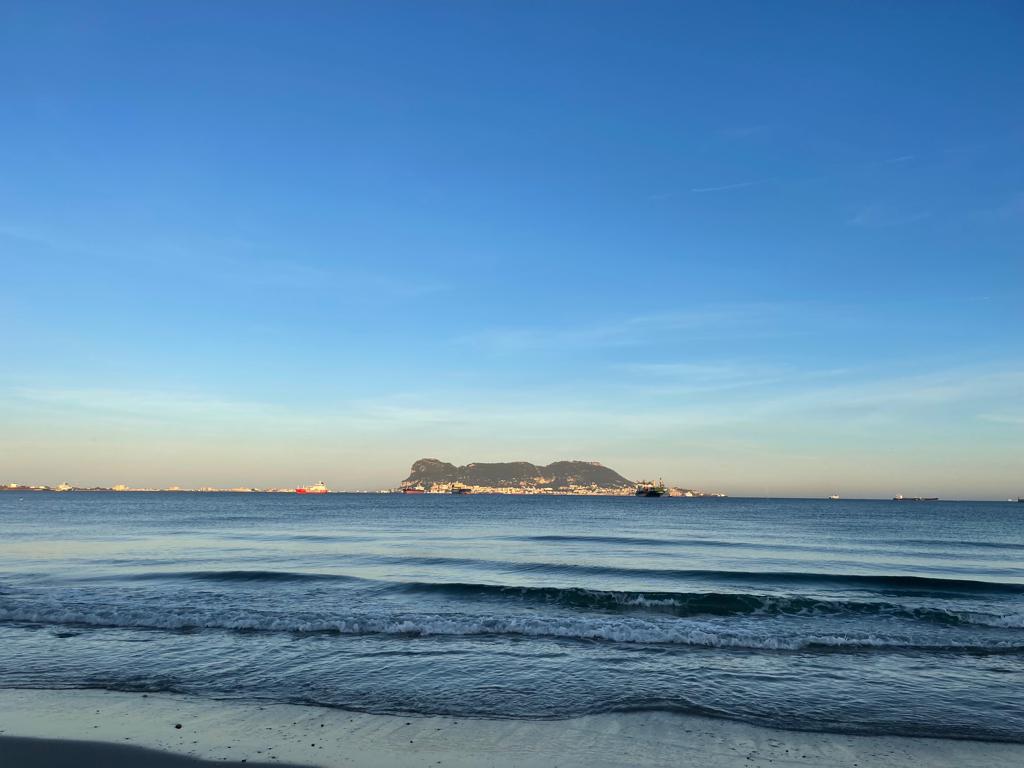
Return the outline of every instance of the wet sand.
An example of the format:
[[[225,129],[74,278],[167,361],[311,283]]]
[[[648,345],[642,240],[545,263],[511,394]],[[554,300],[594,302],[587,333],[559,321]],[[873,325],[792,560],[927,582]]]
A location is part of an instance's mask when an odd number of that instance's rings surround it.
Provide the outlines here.
[[[14,768],[52,768],[102,766],[121,768],[143,764],[151,768],[199,768],[205,760],[225,764],[387,768],[438,766],[462,768],[661,766],[814,766],[842,768],[975,766],[997,768],[1024,765],[1024,745],[1000,743],[878,736],[855,736],[775,730],[728,721],[663,713],[607,714],[557,721],[478,720],[446,717],[407,717],[363,714],[306,706],[210,701],[170,695],[92,691],[0,690],[0,764]],[[136,751],[141,748],[161,750],[158,754]]]

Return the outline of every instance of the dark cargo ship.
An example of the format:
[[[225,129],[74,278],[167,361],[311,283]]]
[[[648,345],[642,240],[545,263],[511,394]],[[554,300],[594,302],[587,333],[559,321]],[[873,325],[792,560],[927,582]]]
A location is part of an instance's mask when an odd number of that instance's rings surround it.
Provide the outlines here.
[[[636,487],[634,495],[644,497],[662,497],[667,491],[662,481],[656,485],[652,482],[646,481],[641,481]]]

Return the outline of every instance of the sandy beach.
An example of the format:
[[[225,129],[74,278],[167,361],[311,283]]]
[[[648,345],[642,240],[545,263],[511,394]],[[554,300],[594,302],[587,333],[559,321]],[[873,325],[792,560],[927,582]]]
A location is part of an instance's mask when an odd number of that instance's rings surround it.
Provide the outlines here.
[[[170,768],[200,766],[202,762],[380,768],[440,765],[449,767],[618,766],[813,766],[845,768],[944,766],[1017,766],[1024,763],[1024,745],[973,741],[828,734],[774,730],[723,720],[659,713],[610,714],[563,720],[529,721],[371,715],[307,706],[210,701],[169,695],[71,690],[0,690],[0,764],[28,768],[80,765],[127,766],[141,764]],[[160,750],[157,756],[135,750]]]

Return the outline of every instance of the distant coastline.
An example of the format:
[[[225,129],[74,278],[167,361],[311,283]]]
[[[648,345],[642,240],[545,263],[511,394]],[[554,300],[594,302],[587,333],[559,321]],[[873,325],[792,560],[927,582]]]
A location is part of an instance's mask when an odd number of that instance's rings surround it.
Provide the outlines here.
[[[280,494],[297,495],[295,488],[217,488],[213,487],[187,488],[174,487],[162,488],[117,486],[111,487],[61,487],[41,485],[12,484],[0,485],[0,493],[4,492],[40,494],[45,493],[102,493],[193,494],[216,493],[257,494]],[[467,490],[471,495],[533,495],[556,496],[633,496],[633,490],[586,489],[560,490],[529,488],[501,488],[482,486],[469,486]],[[708,497],[728,498],[727,494],[720,492],[707,492],[671,487],[667,491],[666,496],[699,498]],[[328,491],[323,495],[354,494],[401,495],[405,492],[400,488],[365,490],[346,489]],[[451,488],[443,484],[422,492],[426,495],[451,495]]]
[[[475,462],[459,466],[433,458],[423,458],[413,463],[409,475],[400,485],[396,492],[421,494],[432,493],[527,495],[627,496],[635,495],[638,484],[596,461],[565,460],[539,465],[524,461],[504,462]],[[664,495],[694,497],[727,495],[720,492],[708,492],[686,488],[664,488]]]
[[[0,485],[0,492],[28,492],[32,493],[45,492],[59,493],[70,492],[133,492],[158,493],[295,493],[296,488],[247,488],[243,487],[225,488],[204,487],[194,488],[169,487],[165,488],[139,487],[130,487],[125,485],[84,487],[74,486],[63,484],[57,486],[37,485],[26,485],[15,483]]]
[[[256,494],[280,494],[297,495],[294,487],[239,487],[225,488],[209,487],[187,488],[173,486],[164,488],[148,487],[132,487],[124,485],[106,486],[74,486],[63,484],[57,486],[9,483],[0,485],[0,493],[135,493],[158,494],[174,493],[189,494],[219,493]],[[474,485],[467,488],[470,495],[530,495],[553,496],[634,496],[633,490],[579,488],[575,489],[507,488]],[[718,491],[705,491],[669,486],[666,490],[665,497],[688,498],[788,499],[813,499],[826,497],[810,496],[733,495]],[[999,497],[984,499],[965,497],[912,497],[901,499],[905,501],[932,502],[983,501],[998,502],[1024,502],[1024,497],[1006,498]],[[395,488],[373,489],[344,489],[327,491],[330,495],[351,494],[399,495],[406,492],[403,485]],[[881,496],[844,497],[843,501],[898,501],[895,497]],[[422,492],[426,495],[451,493],[450,487],[441,484]]]
[[[475,463],[459,466],[431,458],[423,458],[413,463],[408,477],[396,487],[374,490],[331,491],[323,484],[316,488],[316,494],[335,493],[466,494],[611,496],[634,496],[637,484],[598,462],[571,460],[554,462],[543,466],[521,461],[511,462]],[[56,486],[24,484],[14,482],[0,485],[0,491],[29,493],[46,492],[233,493],[280,493],[291,494],[309,492],[311,488],[302,486],[278,487],[241,487],[219,488],[206,486],[197,488],[169,487],[134,487],[123,484],[85,487],[62,483]],[[726,497],[726,493],[678,487],[666,487],[664,495],[679,497]]]

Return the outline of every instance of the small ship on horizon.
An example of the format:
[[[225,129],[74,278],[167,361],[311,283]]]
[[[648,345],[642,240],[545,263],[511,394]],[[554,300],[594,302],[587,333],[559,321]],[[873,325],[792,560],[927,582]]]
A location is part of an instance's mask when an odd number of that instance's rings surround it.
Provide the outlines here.
[[[295,492],[298,494],[327,494],[329,491],[325,483],[322,481],[313,485],[295,488]]]
[[[635,490],[635,495],[639,497],[660,497],[666,494],[667,490],[661,479],[656,486],[653,482],[644,480],[637,484]]]
[[[939,501],[938,497],[906,497],[901,494],[897,494],[899,495],[894,496],[892,500],[895,501],[916,501],[920,502],[935,501]]]

